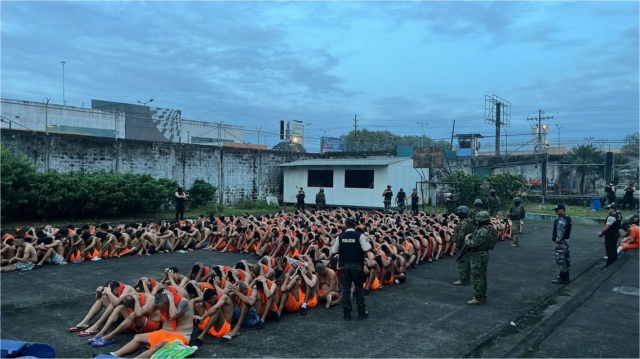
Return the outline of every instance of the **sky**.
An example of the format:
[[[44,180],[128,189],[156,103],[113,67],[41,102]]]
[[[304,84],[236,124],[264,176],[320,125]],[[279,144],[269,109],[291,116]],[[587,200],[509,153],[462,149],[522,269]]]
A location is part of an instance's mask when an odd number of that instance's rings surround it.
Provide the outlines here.
[[[598,146],[621,147],[624,137],[639,130],[639,3],[635,1],[527,1],[519,2],[469,1],[323,2],[147,1],[1,1],[1,60],[0,89],[2,98],[63,103],[63,67],[66,105],[89,107],[92,99],[134,103],[152,98],[156,107],[179,109],[185,119],[245,126],[245,143],[278,144],[279,120],[296,120],[305,123],[305,148],[310,152],[319,152],[321,136],[338,137],[356,128],[377,131],[387,130],[398,135],[422,135],[449,141],[451,134],[479,133],[486,137],[482,141],[482,150],[495,149],[495,126],[485,121],[486,96],[496,96],[509,102],[509,125],[501,128],[501,148],[510,151],[529,146],[533,124],[542,109],[548,144],[571,147],[590,142]]]

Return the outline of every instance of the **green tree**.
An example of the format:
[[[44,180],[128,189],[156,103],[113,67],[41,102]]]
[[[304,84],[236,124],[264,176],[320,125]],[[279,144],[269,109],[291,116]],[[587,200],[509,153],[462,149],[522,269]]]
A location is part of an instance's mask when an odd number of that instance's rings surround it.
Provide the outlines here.
[[[602,164],[604,160],[601,151],[591,143],[576,146],[571,149],[568,154],[561,159],[562,164],[569,164],[572,166],[565,166],[566,169],[561,178],[562,183],[567,183],[566,179],[568,179],[571,173],[575,173],[580,178],[579,185],[579,193],[584,194],[586,189],[585,184],[587,177],[594,180],[602,173],[602,167],[597,165]]]
[[[365,128],[357,131],[352,131],[345,135],[340,136],[344,145],[345,152],[380,151],[395,151],[396,147],[400,145],[419,147],[430,147],[434,146],[438,147],[449,148],[450,144],[445,141],[435,141],[427,136],[418,135],[400,136],[388,131],[371,131]]]
[[[1,193],[0,197],[2,216],[9,213],[18,213],[20,207],[28,202],[27,194],[29,186],[33,181],[36,173],[35,167],[26,156],[20,154],[16,154],[14,150],[4,144],[0,144],[0,157],[1,164],[0,189]]]
[[[455,198],[458,204],[470,206],[476,198],[478,198],[480,194],[480,187],[482,183],[482,179],[474,174],[467,174],[462,171],[458,170],[450,173],[443,178],[442,182],[451,183],[451,186],[457,189],[458,193],[455,193]]]
[[[193,184],[189,191],[189,195],[188,197],[190,205],[190,208],[199,208],[208,204],[214,201],[216,196],[217,188],[201,179],[196,179]]]
[[[502,210],[508,209],[511,205],[510,201],[518,195],[525,187],[524,177],[505,172],[491,177],[490,179],[491,183],[491,188],[496,190],[496,195],[500,197]]]
[[[282,141],[274,146],[272,150],[276,151],[291,152],[302,153],[306,153],[307,151],[306,150],[301,144],[297,143],[290,143],[286,141]]]

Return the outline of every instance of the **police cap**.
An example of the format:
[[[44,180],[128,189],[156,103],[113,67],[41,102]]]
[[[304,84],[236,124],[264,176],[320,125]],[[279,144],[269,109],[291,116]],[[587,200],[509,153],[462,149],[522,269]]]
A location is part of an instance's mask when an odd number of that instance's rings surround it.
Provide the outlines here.
[[[553,210],[556,211],[560,209],[566,210],[565,206],[562,204],[557,204],[554,208]]]

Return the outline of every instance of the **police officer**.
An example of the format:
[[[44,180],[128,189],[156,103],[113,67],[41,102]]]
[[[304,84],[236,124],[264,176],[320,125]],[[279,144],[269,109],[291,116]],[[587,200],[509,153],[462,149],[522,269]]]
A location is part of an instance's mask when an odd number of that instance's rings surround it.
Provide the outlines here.
[[[565,206],[562,204],[557,204],[554,210],[558,216],[554,222],[552,241],[554,241],[555,249],[555,261],[558,266],[560,271],[558,277],[551,283],[558,284],[567,284],[570,280],[570,254],[569,250],[571,229],[572,227],[572,220],[565,212]]]
[[[400,188],[400,189],[396,196],[396,202],[399,214],[403,214],[403,211],[404,213],[406,202],[406,192],[404,192],[403,188]]]
[[[297,201],[296,206],[297,209],[303,211],[305,210],[305,198],[306,196],[304,191],[302,187],[301,186],[296,196]]]
[[[326,199],[325,195],[324,190],[323,188],[320,188],[318,194],[317,192],[315,200],[316,204],[316,210],[320,211],[323,210],[324,210],[326,203]]]
[[[521,221],[525,216],[525,210],[521,205],[522,199],[519,197],[514,197],[514,207],[510,208],[508,215],[508,219],[512,221],[511,231],[512,235],[511,235],[513,242],[511,245],[513,247],[519,247],[519,237],[521,229]]]
[[[368,318],[368,313],[366,310],[363,291],[363,284],[365,277],[363,268],[364,264],[364,253],[373,249],[363,233],[355,231],[356,223],[355,219],[349,218],[346,222],[347,229],[337,237],[331,249],[333,255],[338,254],[340,266],[340,276],[339,280],[344,292],[342,302],[343,308],[344,320],[351,320],[351,314],[352,308],[351,299],[351,288],[353,283],[354,287],[355,297],[358,310],[358,319],[364,319]]]
[[[483,210],[483,204],[482,200],[478,198],[474,200],[474,209],[470,210],[468,217],[472,222],[475,221],[475,214]]]
[[[619,231],[621,227],[622,216],[617,210],[617,203],[612,203],[605,207],[608,211],[605,227],[599,232],[598,237],[605,237],[604,244],[607,257],[607,261],[603,269],[608,268],[617,258],[617,244],[619,237]]]
[[[491,217],[495,217],[497,214],[498,209],[500,206],[500,199],[497,195],[496,197],[496,193],[495,189],[491,189],[489,197],[487,199],[487,203],[489,211]]]
[[[386,213],[390,211],[392,196],[393,198],[393,192],[391,189],[391,185],[388,185],[386,189],[383,192],[382,197],[383,195],[384,212]]]
[[[485,303],[487,298],[487,285],[486,278],[489,255],[488,251],[491,249],[491,242],[495,243],[497,239],[497,231],[491,226],[490,219],[491,217],[488,211],[481,211],[476,214],[476,228],[472,234],[471,238],[465,239],[465,243],[470,249],[469,255],[471,263],[471,271],[474,289],[474,298],[467,302],[469,305],[481,305]]]
[[[414,216],[418,214],[419,210],[418,203],[419,205],[420,198],[418,194],[417,189],[414,188],[411,195],[411,210]]]
[[[176,222],[184,219],[185,204],[186,202],[187,197],[187,193],[185,192],[184,191],[182,187],[178,187],[178,188],[174,195],[175,199],[176,213]]]
[[[475,228],[473,221],[468,218],[469,210],[468,206],[459,206],[456,210],[456,215],[459,217],[460,221],[455,229],[452,240],[455,241],[457,251],[461,251],[464,245],[465,237],[473,232]],[[469,257],[468,255],[463,257],[458,261],[459,279],[452,284],[456,285],[463,285],[468,284],[471,277],[471,270]]]

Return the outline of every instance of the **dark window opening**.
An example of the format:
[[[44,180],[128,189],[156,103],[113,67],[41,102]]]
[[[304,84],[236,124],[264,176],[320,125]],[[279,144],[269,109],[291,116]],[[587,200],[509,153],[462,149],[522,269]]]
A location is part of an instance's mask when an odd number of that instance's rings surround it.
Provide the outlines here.
[[[471,139],[460,139],[459,144],[461,149],[470,149],[471,147]]]
[[[333,170],[308,170],[308,180],[307,187],[324,187],[333,188]]]
[[[374,170],[345,170],[345,188],[363,188],[374,189]]]

